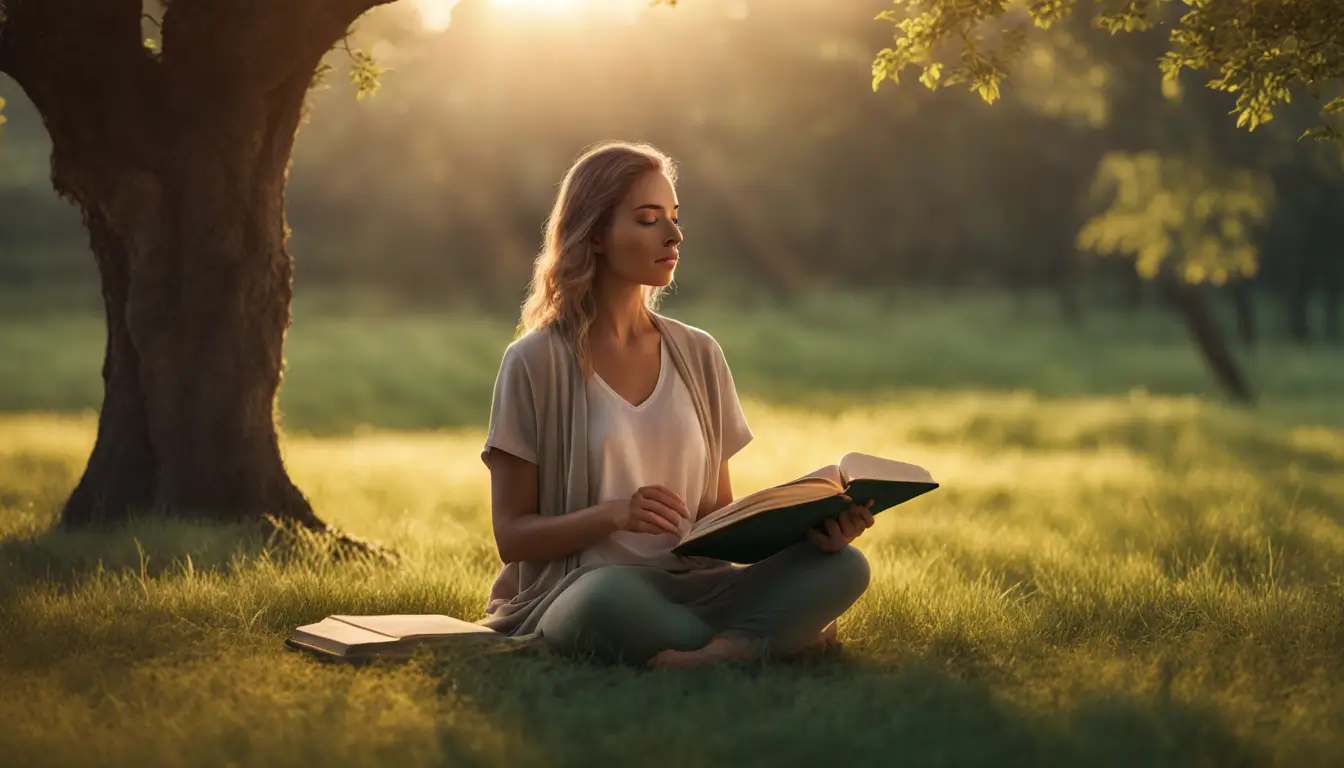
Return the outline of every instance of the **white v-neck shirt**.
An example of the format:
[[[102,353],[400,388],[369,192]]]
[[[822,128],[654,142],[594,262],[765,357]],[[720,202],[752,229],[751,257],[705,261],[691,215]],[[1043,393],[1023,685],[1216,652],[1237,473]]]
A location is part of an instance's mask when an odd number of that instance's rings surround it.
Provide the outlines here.
[[[615,392],[595,371],[587,382],[589,485],[598,503],[628,498],[643,485],[661,484],[679,493],[693,516],[706,485],[707,449],[689,389],[675,368],[665,340],[660,340],[660,373],[653,392],[641,403],[635,406]],[[670,570],[696,567],[697,560],[670,553],[680,538],[669,533],[653,534],[619,531],[581,551],[579,565],[624,563],[654,566]],[[691,520],[681,520],[680,529],[683,534],[691,527]]]

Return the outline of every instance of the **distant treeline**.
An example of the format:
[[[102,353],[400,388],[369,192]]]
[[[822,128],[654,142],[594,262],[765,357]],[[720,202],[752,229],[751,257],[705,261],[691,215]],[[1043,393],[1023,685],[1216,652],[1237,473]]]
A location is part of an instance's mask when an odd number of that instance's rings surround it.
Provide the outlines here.
[[[1293,140],[1302,127],[1292,112],[1251,135],[1229,125],[1230,101],[1192,85],[1179,94],[1161,88],[1155,62],[1162,40],[1138,35],[1113,38],[1081,27],[1041,33],[1016,84],[993,107],[956,88],[930,93],[916,82],[872,92],[869,69],[873,53],[890,42],[890,25],[872,21],[886,0],[690,3],[648,11],[637,24],[608,19],[520,24],[490,13],[486,0],[465,0],[445,33],[424,34],[411,7],[398,3],[366,22],[353,39],[389,69],[376,96],[359,101],[345,81],[348,54],[332,52],[333,71],[312,95],[312,113],[300,136],[288,194],[292,244],[300,283],[377,286],[416,299],[475,301],[502,306],[519,301],[560,176],[584,145],[607,137],[652,141],[680,160],[682,217],[687,239],[679,281],[685,291],[732,294],[747,287],[782,296],[819,284],[874,289],[914,285],[1057,289],[1068,313],[1103,295],[1125,303],[1140,295],[1131,261],[1079,252],[1078,232],[1107,203],[1091,194],[1098,165],[1107,152],[1155,151],[1197,158],[1210,166],[1254,171],[1273,185],[1272,213],[1252,235],[1261,260],[1258,276],[1227,291],[1279,296],[1288,308],[1294,335],[1319,333],[1316,325],[1338,325],[1336,307],[1344,276],[1344,194],[1338,150]],[[28,284],[96,278],[75,210],[56,199],[45,178],[47,143],[34,113],[11,82],[0,81],[9,121],[0,144],[0,281]],[[1331,321],[1310,319],[1312,297],[1322,297]]]

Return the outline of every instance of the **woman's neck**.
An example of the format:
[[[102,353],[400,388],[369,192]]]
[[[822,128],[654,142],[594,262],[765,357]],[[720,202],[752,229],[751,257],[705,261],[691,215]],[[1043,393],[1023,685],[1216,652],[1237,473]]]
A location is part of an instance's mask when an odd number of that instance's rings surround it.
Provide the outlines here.
[[[599,285],[597,311],[589,335],[590,339],[619,346],[634,343],[656,329],[644,299],[643,285],[631,285],[622,290],[602,290]]]

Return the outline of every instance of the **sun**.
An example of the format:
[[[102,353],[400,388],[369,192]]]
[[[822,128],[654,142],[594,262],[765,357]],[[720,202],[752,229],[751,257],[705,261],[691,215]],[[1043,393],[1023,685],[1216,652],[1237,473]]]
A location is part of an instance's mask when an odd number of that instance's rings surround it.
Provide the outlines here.
[[[490,0],[491,9],[521,17],[532,18],[561,17],[575,14],[585,10],[590,3],[583,0]],[[415,0],[415,4],[425,28],[430,31],[441,31],[450,25],[453,8],[459,0]]]
[[[580,0],[491,0],[493,5],[502,9],[520,13],[532,13],[548,15],[560,15],[572,13],[579,10]]]

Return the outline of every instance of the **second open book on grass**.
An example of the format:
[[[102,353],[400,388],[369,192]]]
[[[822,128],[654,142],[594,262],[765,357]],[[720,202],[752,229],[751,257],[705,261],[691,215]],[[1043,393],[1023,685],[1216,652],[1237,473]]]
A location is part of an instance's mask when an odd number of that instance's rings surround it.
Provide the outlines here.
[[[488,627],[446,615],[434,614],[339,615],[330,615],[319,622],[298,627],[287,641],[291,647],[312,652],[321,656],[345,659],[378,656],[388,657],[409,656],[417,646],[426,641],[466,640],[471,638],[508,639]]]
[[[873,499],[870,511],[875,514],[939,487],[928,471],[916,465],[851,451],[838,461],[794,480],[749,494],[697,520],[673,552],[684,555],[712,557],[739,563],[757,562],[797,542],[806,540],[806,531],[828,518],[842,515],[852,503],[862,505]]]

